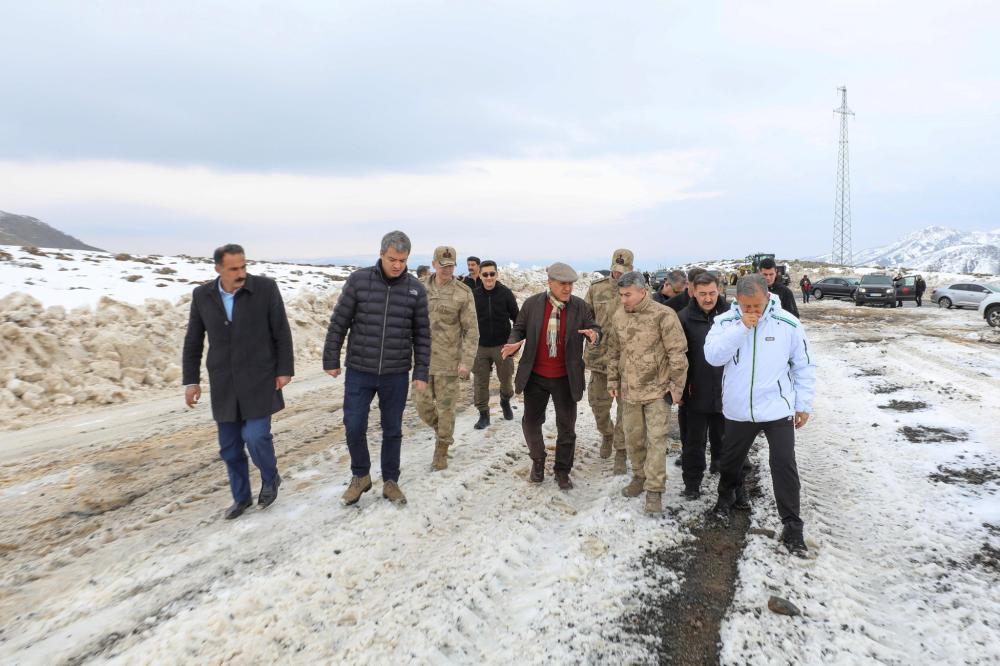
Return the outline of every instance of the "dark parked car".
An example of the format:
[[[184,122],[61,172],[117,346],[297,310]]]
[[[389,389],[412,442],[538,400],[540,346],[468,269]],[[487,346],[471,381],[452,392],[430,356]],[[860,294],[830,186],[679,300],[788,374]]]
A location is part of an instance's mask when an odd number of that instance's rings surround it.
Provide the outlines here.
[[[860,278],[854,277],[828,277],[812,284],[811,295],[817,299],[822,299],[826,297],[837,298],[854,299],[855,293],[860,282]]]
[[[870,274],[862,277],[857,289],[854,300],[856,305],[877,304],[896,308],[896,291],[891,277],[884,274]]]

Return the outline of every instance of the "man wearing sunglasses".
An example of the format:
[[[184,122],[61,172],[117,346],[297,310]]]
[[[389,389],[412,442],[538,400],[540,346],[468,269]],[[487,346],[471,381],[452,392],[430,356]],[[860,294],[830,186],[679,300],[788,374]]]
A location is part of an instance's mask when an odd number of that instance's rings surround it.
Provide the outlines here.
[[[513,420],[513,415],[510,400],[514,393],[513,383],[514,365],[513,358],[502,358],[501,349],[510,334],[513,322],[517,319],[519,308],[513,292],[499,281],[497,265],[493,260],[482,261],[479,273],[483,286],[473,291],[479,330],[479,341],[472,372],[474,376],[474,403],[480,415],[474,428],[483,430],[490,425],[489,404],[489,387],[494,364],[500,385],[500,404],[504,420]]]

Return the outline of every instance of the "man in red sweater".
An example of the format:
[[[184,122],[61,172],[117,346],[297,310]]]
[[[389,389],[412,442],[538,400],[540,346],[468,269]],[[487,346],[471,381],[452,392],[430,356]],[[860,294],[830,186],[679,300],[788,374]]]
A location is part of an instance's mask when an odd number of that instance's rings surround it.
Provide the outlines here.
[[[548,291],[526,298],[506,344],[501,352],[504,359],[523,349],[515,380],[515,391],[523,396],[524,407],[522,428],[532,461],[531,482],[541,482],[544,478],[546,453],[542,430],[549,399],[553,400],[556,416],[557,434],[554,475],[561,490],[573,488],[569,475],[575,455],[577,402],[582,398],[585,388],[583,353],[585,339],[593,345],[600,344],[601,330],[595,320],[593,310],[580,298],[572,295],[573,285],[580,277],[570,266],[558,262],[548,267]]]

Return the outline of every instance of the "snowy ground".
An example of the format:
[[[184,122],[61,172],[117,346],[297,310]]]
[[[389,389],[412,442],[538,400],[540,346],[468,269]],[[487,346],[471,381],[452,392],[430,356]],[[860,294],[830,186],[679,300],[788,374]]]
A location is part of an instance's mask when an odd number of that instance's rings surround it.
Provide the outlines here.
[[[0,426],[0,663],[73,663],[368,662],[386,660],[419,663],[643,663],[653,660],[649,644],[619,630],[618,618],[637,610],[636,593],[651,586],[638,562],[647,550],[679,547],[710,505],[714,480],[698,503],[680,500],[679,474],[670,463],[665,516],[653,520],[617,493],[626,479],[610,475],[610,462],[596,457],[597,438],[587,402],[580,403],[575,490],[561,494],[549,476],[540,487],[525,482],[529,465],[518,422],[496,420],[487,431],[476,431],[469,394],[460,414],[450,469],[431,475],[432,437],[410,408],[406,411],[402,485],[411,502],[399,509],[380,499],[380,483],[353,508],[337,502],[350,474],[340,415],[343,384],[306,362],[287,391],[288,408],[275,421],[276,444],[284,481],[277,504],[229,523],[219,517],[231,500],[207,408],[185,409],[179,390],[135,389],[120,405],[55,405],[47,416]],[[810,558],[791,559],[767,536],[752,535],[742,559],[735,599],[721,632],[722,663],[988,663],[1000,661],[996,630],[1000,620],[1000,505],[999,418],[1000,337],[973,311],[863,308],[826,300],[802,308],[821,370],[815,415],[800,435],[798,451]],[[304,288],[296,334],[311,345],[329,305]],[[760,466],[765,493],[753,508],[756,527],[779,529],[765,464]],[[98,318],[95,330],[145,326],[134,308],[125,316]],[[771,593],[789,599],[804,611],[795,619],[765,610]],[[36,336],[38,320],[17,320],[12,345]],[[30,290],[49,306],[78,295],[65,285],[50,296]],[[521,292],[531,291],[539,276],[519,273],[511,277]],[[125,302],[124,280],[111,277],[106,295]],[[211,266],[202,263],[186,280],[211,278]],[[122,263],[106,257],[93,281]],[[176,353],[167,331],[156,341]]]

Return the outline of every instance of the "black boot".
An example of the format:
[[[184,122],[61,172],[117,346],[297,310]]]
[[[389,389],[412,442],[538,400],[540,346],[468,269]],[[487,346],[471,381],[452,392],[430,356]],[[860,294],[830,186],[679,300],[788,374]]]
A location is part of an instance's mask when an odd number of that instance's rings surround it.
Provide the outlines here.
[[[480,411],[480,417],[474,426],[475,429],[484,429],[490,425],[490,417],[488,411]]]
[[[258,507],[262,509],[269,507],[276,499],[278,494],[278,489],[282,481],[280,475],[276,475],[274,482],[270,485],[266,485],[262,486],[258,499]]]
[[[803,533],[801,528],[796,528],[786,525],[783,529],[781,537],[782,542],[790,553],[799,557],[805,557],[807,552],[807,548],[804,542]]]
[[[694,500],[699,499],[701,495],[700,488],[697,486],[686,486],[682,494],[683,497],[688,500]]]
[[[234,519],[242,515],[247,508],[251,507],[253,503],[252,498],[249,498],[241,502],[235,502],[224,512],[224,518],[228,520]]]
[[[509,398],[501,398],[500,403],[501,408],[503,413],[503,418],[506,420],[513,420],[513,414]]]
[[[532,469],[528,480],[533,483],[541,483],[544,479],[544,466],[545,462],[543,458],[542,460],[532,460]]]

